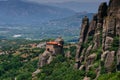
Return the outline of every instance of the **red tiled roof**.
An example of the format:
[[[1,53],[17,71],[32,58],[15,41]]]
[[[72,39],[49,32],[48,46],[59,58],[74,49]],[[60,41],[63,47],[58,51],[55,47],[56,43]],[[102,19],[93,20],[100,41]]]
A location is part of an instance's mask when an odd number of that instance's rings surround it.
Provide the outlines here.
[[[61,46],[61,44],[58,44],[60,43],[53,41],[49,41],[51,42],[47,42],[46,44],[51,45],[56,45]]]

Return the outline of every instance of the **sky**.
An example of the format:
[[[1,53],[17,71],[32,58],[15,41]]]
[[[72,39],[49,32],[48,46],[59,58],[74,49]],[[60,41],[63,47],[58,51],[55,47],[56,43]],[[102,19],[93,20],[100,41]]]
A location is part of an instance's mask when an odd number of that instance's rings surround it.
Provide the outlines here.
[[[23,0],[26,1],[30,1],[40,3],[59,3],[72,1],[79,2],[108,2],[110,0]]]

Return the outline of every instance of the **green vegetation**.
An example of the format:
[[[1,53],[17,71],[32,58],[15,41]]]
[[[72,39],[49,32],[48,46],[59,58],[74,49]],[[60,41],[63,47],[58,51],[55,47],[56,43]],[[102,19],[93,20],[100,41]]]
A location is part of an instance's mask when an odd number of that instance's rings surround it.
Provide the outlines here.
[[[38,58],[39,54],[43,53],[44,52],[44,48],[39,48],[30,46],[30,44],[37,44],[42,41],[35,41],[23,40],[17,39],[19,40],[2,40],[0,41],[1,47],[1,51],[6,51],[11,54],[6,54],[0,55],[0,80],[15,80],[13,79],[22,80],[31,80],[32,78],[32,74],[37,68]],[[37,75],[37,80],[82,80],[84,78],[85,74],[85,72],[74,69],[74,59],[76,51],[76,47],[73,43],[71,46],[66,44],[69,48],[66,48],[64,52],[71,51],[71,58],[66,58],[62,55],[58,55],[53,61],[52,63],[41,68],[42,72]]]
[[[12,39],[10,40],[0,40],[0,46],[1,46],[3,51],[16,50],[19,48],[20,48],[21,45],[27,46],[27,44],[30,44],[42,42],[40,40],[32,41],[32,40],[18,39]]]
[[[74,69],[74,65],[75,61],[74,60],[75,55],[76,51],[75,53],[76,49],[76,46],[72,46],[68,45],[71,46],[69,48],[65,48],[65,52],[70,51],[71,51],[71,58],[67,58],[62,55],[57,55],[55,59],[53,60],[51,64],[47,65],[46,65],[40,69],[43,71],[37,75],[37,79],[34,80],[82,80],[83,79],[85,75],[85,71],[81,71]]]
[[[85,72],[83,71],[81,71],[73,69],[74,61],[73,60],[69,60],[63,56],[62,55],[58,55],[51,64],[47,65],[42,68],[42,72],[38,74],[37,78],[38,76],[38,79],[36,80],[82,80],[84,78],[85,74]]]
[[[24,58],[20,57],[21,56],[6,55],[1,55],[0,58],[0,80],[12,80],[16,78],[19,80],[31,80],[31,74],[37,67],[36,63],[37,65],[37,60],[30,61],[29,59],[27,62],[27,58],[25,63],[24,60],[25,62]]]
[[[113,73],[103,74],[99,76],[98,80],[120,80],[120,72],[115,72],[117,73]]]
[[[71,46],[69,50],[70,50],[72,58],[74,59],[76,54],[76,48],[77,50],[76,46]]]
[[[32,78],[32,74],[37,68],[38,58],[39,54],[43,53],[44,49],[43,47],[42,49],[30,46],[30,44],[36,44],[42,41],[37,41],[21,40],[0,40],[1,49],[0,51],[7,52],[7,54],[4,54],[0,55],[0,80],[14,80],[16,78],[18,80],[31,80]]]
[[[6,52],[10,54],[6,54],[0,55],[0,80],[15,80],[13,79],[22,80],[31,80],[32,78],[32,74],[38,67],[37,68],[38,58],[39,54],[43,53],[45,49],[44,48],[40,48],[29,46],[32,44],[37,44],[44,41],[37,41],[23,40],[25,39],[19,40],[21,39],[18,39],[14,40],[0,40],[0,51],[2,52]],[[100,56],[102,51],[102,47],[101,46],[96,50],[92,50],[90,54],[95,53],[97,54],[97,57],[94,62],[93,65],[88,72],[78,70],[74,69],[74,65],[75,61],[74,61],[76,50],[76,45],[74,44],[67,44],[67,43],[65,44],[66,48],[64,48],[64,52],[67,53],[69,50],[71,53],[70,52],[71,56],[72,57],[68,58],[64,57],[63,55],[59,55],[55,58],[54,59],[51,64],[47,65],[46,65],[40,69],[41,71],[41,73],[40,73],[35,76],[35,80],[81,80],[86,76],[91,77],[91,79],[94,79],[96,76],[95,68],[96,69],[98,68],[100,64],[103,65],[103,62],[100,63]],[[113,73],[109,74],[104,74],[106,73],[106,69],[105,68],[101,66],[101,73],[99,74],[103,74],[97,79],[100,80],[119,80],[120,72]],[[118,37],[115,37],[113,42],[111,50],[117,50],[118,46]],[[87,43],[82,45],[83,47],[87,49],[90,45],[93,45],[92,41],[90,41],[94,38],[90,36]],[[116,64],[115,62],[112,67],[114,70],[114,64]]]
[[[88,43],[91,43],[92,39],[93,41],[93,36],[88,36]]]
[[[90,70],[91,71],[87,72],[87,76],[91,78],[91,79],[95,79],[96,75],[96,73],[95,72]]]
[[[110,50],[117,51],[119,47],[119,39],[120,37],[118,36],[117,36],[113,38],[113,42],[111,47]]]

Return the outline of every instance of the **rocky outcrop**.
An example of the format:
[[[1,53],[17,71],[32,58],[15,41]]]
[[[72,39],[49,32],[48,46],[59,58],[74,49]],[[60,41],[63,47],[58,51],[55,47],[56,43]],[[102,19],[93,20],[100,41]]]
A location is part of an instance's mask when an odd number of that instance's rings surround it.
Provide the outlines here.
[[[107,70],[107,72],[111,72],[114,68],[113,68],[115,64],[114,59],[115,61],[115,51],[109,51],[107,55],[105,60],[104,65]]]
[[[39,57],[39,65],[38,63],[39,67],[42,67],[46,64],[50,64],[50,62],[51,62],[53,58],[51,52],[47,51],[46,51],[41,55]]]
[[[119,49],[117,53],[117,70],[120,70],[120,46]]]
[[[84,77],[84,79],[82,80],[90,80],[90,77]]]
[[[69,50],[65,55],[66,58],[70,58],[71,56],[71,52]]]
[[[89,18],[88,20],[87,16],[85,16],[82,21],[82,25],[81,28],[82,26],[81,31],[80,36],[81,34],[80,38],[78,48],[76,55],[76,59],[75,57],[76,61],[76,63],[75,68],[79,68],[80,62],[80,55],[83,53],[80,54],[81,51],[82,53],[83,47],[82,45],[85,43],[87,35],[87,34],[89,27]]]
[[[99,74],[104,67],[106,73],[109,72],[111,72],[117,70],[115,69],[120,70],[120,44],[119,46],[120,42],[120,0],[110,0],[109,5],[106,5],[108,4],[104,2],[99,6],[98,13],[94,15],[92,20],[89,24],[89,19],[85,16],[82,21],[81,31],[80,36],[78,47],[77,49],[75,61],[76,61],[75,66],[75,68],[82,70],[85,70],[86,72],[87,73],[91,68],[94,69],[93,72],[97,71],[97,73],[95,74],[99,75]]]
[[[62,37],[58,38],[54,41],[47,42],[46,45],[46,49],[43,54],[41,54],[39,55],[39,59],[38,66],[39,68],[45,66],[43,65],[50,64],[53,60],[54,56],[59,55],[57,54],[62,54],[63,56],[63,46],[64,42],[62,38],[60,38]]]

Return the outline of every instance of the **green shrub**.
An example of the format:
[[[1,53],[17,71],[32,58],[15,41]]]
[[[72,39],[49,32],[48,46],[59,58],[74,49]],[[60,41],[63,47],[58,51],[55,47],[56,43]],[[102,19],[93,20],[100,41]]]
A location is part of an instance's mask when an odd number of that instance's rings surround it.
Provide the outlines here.
[[[96,77],[96,73],[93,71],[89,71],[88,73],[87,71],[87,76],[93,79]]]
[[[76,48],[77,50],[76,46],[71,46],[73,47],[70,47],[71,56],[74,58],[76,54]]]
[[[22,73],[17,77],[17,80],[31,80],[32,78],[32,77],[31,73],[24,73],[26,72]]]
[[[117,36],[112,39],[114,39],[110,49],[108,50],[110,50],[113,51],[111,50],[117,51],[119,47],[120,42],[119,41],[119,36]]]
[[[117,73],[113,73],[103,74],[98,77],[98,80],[120,80],[120,72],[115,72]]]

